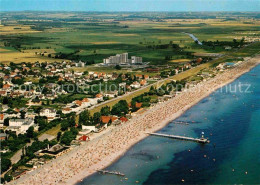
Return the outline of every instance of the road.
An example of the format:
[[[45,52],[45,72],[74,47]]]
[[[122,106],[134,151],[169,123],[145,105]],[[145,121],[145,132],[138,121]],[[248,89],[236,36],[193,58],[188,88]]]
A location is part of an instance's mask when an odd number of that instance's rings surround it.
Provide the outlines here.
[[[22,149],[19,150],[12,156],[10,160],[11,160],[12,164],[14,164],[18,162],[21,158],[22,154]],[[27,147],[32,145],[33,141],[32,139],[29,144],[28,142],[25,146],[27,146]]]
[[[106,101],[93,106],[90,108],[88,108],[86,109],[90,111],[96,108],[102,107],[109,104],[110,103],[115,102],[115,103],[123,99],[126,99],[127,97],[131,97],[131,95],[133,95],[138,96],[139,92],[141,95],[143,91],[147,89],[147,92],[151,87],[152,86],[156,85],[157,87],[157,88],[167,81],[168,79],[169,81],[172,77],[171,75],[171,77],[157,81],[157,82],[147,85],[136,90],[131,92],[127,92],[127,93],[121,96],[119,96],[110,100],[108,100]],[[83,110],[79,112],[76,114],[80,114]]]

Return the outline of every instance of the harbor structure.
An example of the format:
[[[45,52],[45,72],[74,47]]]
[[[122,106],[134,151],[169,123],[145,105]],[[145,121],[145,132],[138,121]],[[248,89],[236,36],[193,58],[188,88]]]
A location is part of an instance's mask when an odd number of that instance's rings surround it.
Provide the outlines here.
[[[195,138],[183,136],[171,135],[166,134],[154,133],[147,133],[150,135],[154,136],[165,137],[169,138],[182,140],[193,141],[200,143],[209,143],[210,141],[206,138],[204,138],[204,132],[201,138]]]

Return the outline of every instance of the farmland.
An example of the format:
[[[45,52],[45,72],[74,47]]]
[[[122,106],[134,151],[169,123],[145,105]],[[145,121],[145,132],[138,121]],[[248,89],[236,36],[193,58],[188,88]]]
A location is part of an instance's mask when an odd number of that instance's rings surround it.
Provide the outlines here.
[[[235,14],[226,13],[216,15],[194,13],[190,15],[173,13],[166,14],[126,13],[67,13],[41,12],[33,13],[21,12],[10,14],[1,13],[2,21],[0,28],[1,39],[0,40],[0,62],[16,62],[14,63],[25,62],[46,61],[50,62],[74,59],[89,61],[92,63],[101,63],[103,58],[119,53],[128,52],[129,54],[143,57],[144,61],[153,64],[161,64],[174,63],[179,60],[185,61],[195,58],[193,53],[220,53],[224,54],[230,52],[219,46],[213,47],[197,45],[190,37],[182,32],[192,33],[201,41],[220,41],[233,42],[234,39],[240,40],[245,37],[248,40],[256,39],[260,33],[260,23],[258,19],[251,19],[258,14],[251,13],[246,14],[240,13]],[[169,43],[178,45],[181,49],[180,51],[173,47],[164,47]],[[57,56],[64,53],[65,57]]]

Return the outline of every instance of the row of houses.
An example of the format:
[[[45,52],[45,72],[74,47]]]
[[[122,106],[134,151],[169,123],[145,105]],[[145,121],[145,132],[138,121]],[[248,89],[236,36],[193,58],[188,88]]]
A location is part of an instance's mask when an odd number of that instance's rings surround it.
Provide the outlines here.
[[[100,102],[105,101],[103,100],[103,96],[102,94],[98,94],[94,97],[96,98],[85,98],[82,100],[76,100],[71,103],[67,104],[65,108],[62,109],[62,113],[64,114],[68,114],[72,112],[76,112],[77,114],[81,112],[87,108],[88,108],[97,104]]]

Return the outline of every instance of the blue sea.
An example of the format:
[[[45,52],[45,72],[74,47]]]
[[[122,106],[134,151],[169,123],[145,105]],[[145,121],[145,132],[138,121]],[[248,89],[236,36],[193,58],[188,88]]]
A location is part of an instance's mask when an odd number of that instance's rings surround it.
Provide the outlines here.
[[[157,133],[171,134],[195,137],[201,137],[201,133],[204,132],[206,137],[210,140],[210,144],[201,144],[193,142],[150,136],[136,144],[131,148],[117,161],[105,169],[113,171],[119,171],[125,174],[125,178],[113,175],[102,175],[97,173],[83,180],[79,185],[99,185],[142,184],[146,185],[187,184],[260,184],[260,65],[259,65],[236,80],[232,83],[213,93],[188,110],[180,117],[169,124]],[[190,124],[177,124],[176,121],[183,121]]]

